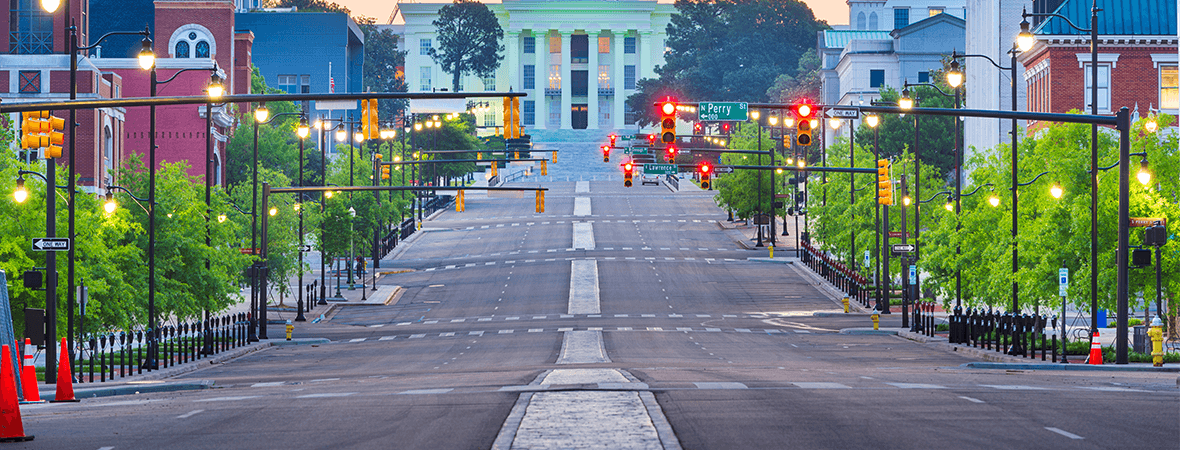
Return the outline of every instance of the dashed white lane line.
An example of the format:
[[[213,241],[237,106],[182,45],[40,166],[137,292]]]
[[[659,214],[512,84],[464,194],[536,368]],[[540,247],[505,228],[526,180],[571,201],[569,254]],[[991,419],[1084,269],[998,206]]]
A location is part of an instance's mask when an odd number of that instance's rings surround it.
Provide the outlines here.
[[[793,384],[802,389],[851,389],[847,386],[839,383],[829,382],[793,382]]]
[[[424,395],[443,394],[451,392],[454,388],[439,388],[437,389],[420,389],[403,391],[398,393],[398,395]]]
[[[234,401],[238,401],[252,399],[260,397],[261,396],[233,396],[229,397],[217,397],[213,398],[201,399],[194,400],[194,402],[211,402]]]
[[[175,418],[181,419],[185,419],[191,417],[204,411],[205,410],[197,410],[191,411],[189,412],[178,416]]]
[[[354,339],[350,339],[349,342],[352,343],[361,342],[365,340],[367,338],[356,338]]]
[[[574,216],[587,216],[591,215],[591,201],[589,197],[576,197],[574,204]]]
[[[975,398],[963,396],[959,396],[959,398],[966,400],[973,403],[986,403],[982,400],[980,400]]]
[[[597,261],[589,260],[576,260],[571,262],[571,276],[568,306],[568,314],[593,314],[600,313],[600,300],[599,279]]]
[[[1014,385],[979,385],[985,387],[989,387],[994,389],[1003,390],[1044,390],[1044,388],[1036,387],[1032,386]]]
[[[929,384],[913,383],[891,383],[887,382],[886,384],[899,388],[904,389],[946,389],[946,387],[938,385]]]
[[[1052,427],[1045,427],[1046,430],[1050,431],[1075,440],[1079,440],[1084,439],[1084,437],[1062,430],[1058,428]]]
[[[573,223],[573,232],[572,247],[575,249],[594,250],[596,245],[594,235],[593,224],[584,222]]]
[[[696,387],[699,389],[749,389],[745,384],[736,382],[695,382]]]
[[[250,387],[272,387],[281,386],[285,384],[286,383],[279,381],[281,382],[265,382],[255,383]]]
[[[345,397],[357,394],[354,392],[345,392],[343,393],[326,393],[308,394],[295,397],[300,399],[307,398],[324,398]]]

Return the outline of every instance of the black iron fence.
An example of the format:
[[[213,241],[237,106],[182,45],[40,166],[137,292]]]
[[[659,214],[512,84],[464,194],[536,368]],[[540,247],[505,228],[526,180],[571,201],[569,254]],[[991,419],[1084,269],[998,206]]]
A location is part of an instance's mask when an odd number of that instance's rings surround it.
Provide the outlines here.
[[[665,177],[666,181],[674,190],[679,191],[679,180],[677,176],[673,174],[667,174]]]
[[[454,197],[450,195],[438,195],[425,200],[424,198],[422,206],[422,216],[428,216],[441,209],[448,207]]]
[[[873,287],[868,279],[805,242],[801,242],[802,251],[800,257],[801,261],[817,274],[848,295],[850,299],[860,302],[864,307],[869,307]]]
[[[947,317],[949,342],[983,349],[1014,356],[1036,359],[1038,349],[1042,361],[1048,360],[1050,354],[1053,362],[1058,362],[1058,339],[1055,333],[1048,337],[1046,330],[1056,330],[1057,320],[1056,316],[1002,313],[978,309],[969,309],[963,314],[952,314]],[[920,331],[933,335],[937,322],[932,304],[926,304],[915,309],[915,326],[921,326]]]
[[[81,348],[74,362],[73,372],[78,383],[106,382],[167,368],[208,357],[247,344],[248,314],[240,313],[213,318],[207,321],[188,322],[162,327],[153,333],[149,330],[124,330],[92,334],[83,338],[79,343]]]

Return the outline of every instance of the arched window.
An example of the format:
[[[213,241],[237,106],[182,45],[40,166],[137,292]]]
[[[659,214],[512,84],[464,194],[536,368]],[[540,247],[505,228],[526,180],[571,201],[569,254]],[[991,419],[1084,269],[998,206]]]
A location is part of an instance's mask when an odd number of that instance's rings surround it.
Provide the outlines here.
[[[878,30],[878,17],[876,12],[872,12],[869,17],[869,30]]]
[[[210,50],[209,45],[207,41],[202,40],[196,43],[195,50],[195,57],[200,58],[208,58],[210,55]]]
[[[190,58],[189,51],[190,47],[188,41],[181,41],[176,44],[175,51],[175,58]]]
[[[200,24],[187,24],[179,27],[172,32],[168,42],[172,58],[212,58],[217,51],[217,45],[210,31]]]
[[[864,13],[860,12],[857,17],[857,30],[865,30],[866,28],[866,17]]]

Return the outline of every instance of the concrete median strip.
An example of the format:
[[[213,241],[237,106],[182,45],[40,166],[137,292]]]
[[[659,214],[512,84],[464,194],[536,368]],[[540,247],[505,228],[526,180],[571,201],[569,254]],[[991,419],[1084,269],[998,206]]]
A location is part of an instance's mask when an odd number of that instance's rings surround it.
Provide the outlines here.
[[[573,224],[573,239],[572,248],[577,249],[590,250],[594,250],[596,245],[595,242],[592,223],[584,222],[577,222]]]
[[[600,292],[598,282],[598,274],[597,261],[591,260],[573,260],[571,264],[571,275],[568,314],[600,314]]]
[[[591,202],[590,198],[586,197],[576,197],[574,204],[574,216],[591,216]]]

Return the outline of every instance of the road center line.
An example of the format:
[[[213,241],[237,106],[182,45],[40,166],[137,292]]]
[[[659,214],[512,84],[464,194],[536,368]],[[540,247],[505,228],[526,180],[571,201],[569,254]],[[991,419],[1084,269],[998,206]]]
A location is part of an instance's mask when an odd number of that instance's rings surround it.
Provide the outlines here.
[[[1084,437],[1062,430],[1058,428],[1052,427],[1045,427],[1045,429],[1061,435],[1072,439],[1079,440],[1084,439]]]
[[[204,411],[199,409],[200,410],[197,410],[191,411],[185,414],[177,416],[178,419],[185,419],[191,417]]]

